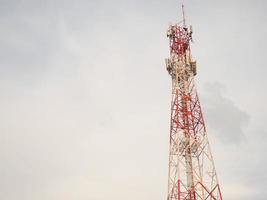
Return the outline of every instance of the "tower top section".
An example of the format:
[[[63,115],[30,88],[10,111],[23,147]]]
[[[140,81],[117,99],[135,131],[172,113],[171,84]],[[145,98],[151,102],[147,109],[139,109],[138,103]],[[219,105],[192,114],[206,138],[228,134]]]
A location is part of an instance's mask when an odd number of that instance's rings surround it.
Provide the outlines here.
[[[190,43],[192,40],[192,34],[193,32],[192,27],[191,25],[187,27],[186,22],[185,16],[184,5],[182,5],[182,21],[172,25],[170,25],[167,31],[167,36],[170,40],[171,46],[170,45],[171,54],[175,54],[179,56],[184,56],[184,55],[189,48],[190,51]]]
[[[177,83],[178,83],[184,80],[189,80],[187,79],[196,75],[196,63],[197,62],[193,61],[191,53],[190,44],[192,41],[192,32],[193,34],[192,26],[187,26],[186,24],[184,11],[184,7],[182,4],[182,8],[183,20],[175,24],[169,26],[168,30],[167,31],[167,37],[169,38],[170,52],[170,58],[166,58],[166,64],[167,70],[171,76],[174,81],[175,79]]]
[[[170,25],[170,26],[167,32],[167,36],[170,40],[170,48],[171,54],[175,54],[180,57],[184,56],[187,50],[190,50],[190,41],[192,41],[192,26],[187,27],[181,26],[178,24],[173,24],[175,25]]]

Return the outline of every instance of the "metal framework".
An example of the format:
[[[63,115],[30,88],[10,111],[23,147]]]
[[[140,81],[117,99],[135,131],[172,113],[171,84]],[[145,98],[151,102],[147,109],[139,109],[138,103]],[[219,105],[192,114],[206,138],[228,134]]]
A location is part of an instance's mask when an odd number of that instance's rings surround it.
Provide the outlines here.
[[[170,26],[167,33],[170,43],[170,58],[166,58],[166,67],[172,79],[172,91],[171,114],[170,137],[169,163],[168,186],[168,196],[167,200],[222,200],[222,197],[211,151],[207,136],[206,129],[196,88],[194,81],[194,76],[196,76],[196,61],[193,61],[190,48],[190,43],[192,40],[192,26],[187,27],[185,23],[184,12],[183,8],[183,25],[175,24]]]

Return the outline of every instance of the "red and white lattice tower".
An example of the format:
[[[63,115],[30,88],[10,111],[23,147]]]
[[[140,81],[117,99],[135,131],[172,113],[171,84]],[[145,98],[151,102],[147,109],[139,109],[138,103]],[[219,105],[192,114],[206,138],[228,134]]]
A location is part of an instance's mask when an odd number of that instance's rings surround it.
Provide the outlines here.
[[[172,91],[171,114],[170,137],[169,165],[168,190],[168,196],[167,200],[222,200],[220,188],[207,135],[198,95],[194,81],[194,76],[196,76],[196,62],[192,59],[190,47],[190,43],[192,39],[192,26],[187,27],[183,17],[183,25],[178,24],[170,25],[167,33],[170,43],[170,58],[166,58],[166,66],[172,80]]]

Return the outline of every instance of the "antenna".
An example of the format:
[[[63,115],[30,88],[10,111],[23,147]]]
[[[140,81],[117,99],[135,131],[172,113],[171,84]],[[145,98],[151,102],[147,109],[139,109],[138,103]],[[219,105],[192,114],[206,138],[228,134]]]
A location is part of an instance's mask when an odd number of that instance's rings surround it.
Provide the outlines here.
[[[184,5],[182,3],[182,7],[183,21],[183,26],[186,27],[185,16],[184,9]]]

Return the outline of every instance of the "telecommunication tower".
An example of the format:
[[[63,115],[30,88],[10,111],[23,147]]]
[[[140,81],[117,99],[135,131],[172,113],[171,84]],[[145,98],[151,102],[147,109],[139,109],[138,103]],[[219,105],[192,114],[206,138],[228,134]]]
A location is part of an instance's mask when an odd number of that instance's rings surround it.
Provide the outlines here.
[[[182,6],[183,16],[183,21],[179,23],[170,26],[167,32],[170,44],[170,58],[165,59],[167,70],[172,80],[172,91],[171,114],[170,137],[169,162],[168,185],[168,196],[167,200],[222,200],[221,192],[207,135],[199,99],[194,81],[194,77],[197,75],[196,62],[192,58],[190,46],[192,39],[192,26],[186,26],[184,14],[184,6]]]

